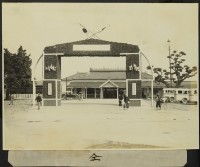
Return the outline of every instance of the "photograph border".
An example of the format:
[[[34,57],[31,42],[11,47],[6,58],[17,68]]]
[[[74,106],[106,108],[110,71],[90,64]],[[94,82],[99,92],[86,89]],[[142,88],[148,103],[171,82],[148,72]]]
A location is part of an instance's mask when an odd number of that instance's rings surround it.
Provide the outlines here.
[[[126,1],[118,0],[104,0],[98,1],[94,0],[82,1],[84,0],[75,1],[61,0],[57,1],[49,0],[19,0],[21,1],[13,0],[4,0],[1,2],[6,3],[15,3],[19,2],[26,3],[34,3],[38,2],[43,3],[58,3],[63,2],[68,3],[72,2],[79,3],[85,2],[83,3],[199,3],[198,0],[134,0],[124,0]],[[185,166],[186,167],[195,167],[199,166],[199,149],[194,149],[196,150],[187,150],[187,162]],[[3,138],[2,129],[3,125],[2,124],[2,112],[1,114],[1,147],[0,156],[1,158],[0,163],[1,161],[0,166],[9,167],[11,166],[8,161],[8,150],[2,150],[2,142]],[[3,107],[3,102],[2,93],[3,93],[2,89],[3,85],[1,88],[1,99],[2,105]],[[1,32],[1,44],[2,42],[2,36],[3,34]],[[1,49],[3,52],[3,49],[1,45]],[[2,56],[1,58],[1,65],[2,63]],[[1,18],[1,25],[2,23],[2,17]],[[2,74],[2,68],[1,70],[1,76]],[[1,5],[1,10],[2,8],[2,3]],[[1,78],[2,80],[2,75]],[[1,112],[3,109],[2,107],[2,109]],[[1,14],[2,15],[2,11]]]

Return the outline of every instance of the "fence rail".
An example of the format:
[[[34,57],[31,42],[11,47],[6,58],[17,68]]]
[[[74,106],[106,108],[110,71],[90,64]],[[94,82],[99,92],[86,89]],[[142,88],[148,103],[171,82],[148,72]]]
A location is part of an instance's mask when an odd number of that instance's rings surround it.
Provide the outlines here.
[[[12,94],[14,95],[14,99],[32,99],[33,98],[33,94]]]

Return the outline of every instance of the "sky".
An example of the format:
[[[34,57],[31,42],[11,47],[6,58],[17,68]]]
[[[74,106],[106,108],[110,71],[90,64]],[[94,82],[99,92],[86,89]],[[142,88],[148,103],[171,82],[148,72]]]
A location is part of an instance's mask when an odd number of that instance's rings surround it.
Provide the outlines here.
[[[45,47],[53,45],[82,40],[86,39],[89,35],[83,34],[82,27],[78,24],[80,23],[93,32],[97,32],[104,27],[107,27],[103,32],[97,35],[103,40],[117,42],[127,43],[139,46],[140,50],[146,55],[152,65],[156,67],[161,67],[167,69],[169,65],[167,57],[169,45],[167,41],[169,38],[171,50],[183,51],[188,55],[184,58],[189,66],[198,66],[198,4],[191,3],[177,4],[159,4],[155,3],[143,4],[144,3],[130,4],[116,4],[80,3],[2,3],[2,32],[3,48],[7,48],[11,53],[16,53],[21,44],[31,56],[34,66],[41,55]],[[62,58],[62,70],[61,74],[62,78],[76,73],[89,71],[90,66],[98,68],[105,67],[114,68],[116,67],[125,68],[125,58],[95,58],[87,57],[79,58],[76,57],[72,58]],[[37,79],[42,78],[42,61],[37,66],[35,75]],[[147,64],[144,59],[143,64],[143,70],[145,71]],[[196,79],[197,77],[192,78],[192,80]]]

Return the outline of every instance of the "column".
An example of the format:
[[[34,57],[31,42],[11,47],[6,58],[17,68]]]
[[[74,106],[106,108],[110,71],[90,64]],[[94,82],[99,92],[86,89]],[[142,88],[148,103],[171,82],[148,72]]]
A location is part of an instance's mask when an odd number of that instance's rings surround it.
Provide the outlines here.
[[[61,94],[60,90],[61,86],[61,57],[59,57],[55,52],[55,55],[49,54],[44,54],[44,72],[43,91],[43,102],[44,106],[57,106],[61,105]]]
[[[103,99],[103,90],[101,86],[100,91],[100,98]]]
[[[95,90],[94,89],[95,96],[95,100],[96,98],[96,88],[94,88]]]
[[[129,97],[130,101],[130,106],[141,106],[142,98],[142,94],[141,77],[141,67],[140,58],[140,54],[139,52],[137,53],[126,55],[126,85],[127,93]]]
[[[87,88],[85,88],[85,97],[87,100]]]
[[[119,96],[119,88],[117,86],[117,100]]]
[[[151,80],[151,105],[153,108],[153,80]]]
[[[36,94],[36,87],[34,79],[33,81],[33,95],[32,99],[33,97],[32,101],[33,99],[32,103],[33,101],[33,106],[35,106],[35,102]]]

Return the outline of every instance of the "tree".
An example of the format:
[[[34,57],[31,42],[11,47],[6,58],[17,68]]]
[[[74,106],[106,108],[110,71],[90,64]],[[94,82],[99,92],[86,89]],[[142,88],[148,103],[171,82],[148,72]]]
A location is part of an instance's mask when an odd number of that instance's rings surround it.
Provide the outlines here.
[[[162,83],[166,85],[167,87],[171,86],[169,84],[169,82],[171,79],[173,83],[174,83],[176,88],[180,87],[183,81],[188,78],[195,76],[197,73],[197,68],[196,66],[190,67],[188,65],[184,65],[185,60],[183,57],[187,56],[185,55],[187,54],[181,51],[179,53],[176,51],[172,51],[174,52],[170,55],[166,57],[170,59],[171,59],[171,73],[168,71],[164,69],[160,68],[153,68],[154,73],[156,74],[155,79],[155,80],[157,84]],[[146,68],[149,70],[152,68],[149,66]],[[170,74],[172,76],[170,79]]]
[[[31,76],[31,69],[30,67],[32,63],[32,60],[30,59],[30,55],[31,54],[27,55],[26,50],[23,49],[21,45],[16,53],[12,54],[13,53],[10,53],[8,49],[4,49],[4,81],[6,88],[7,92],[6,93],[6,99],[8,99],[8,95],[11,93],[14,93],[14,91],[19,91],[22,93],[26,93],[28,89],[29,89],[32,87]]]

